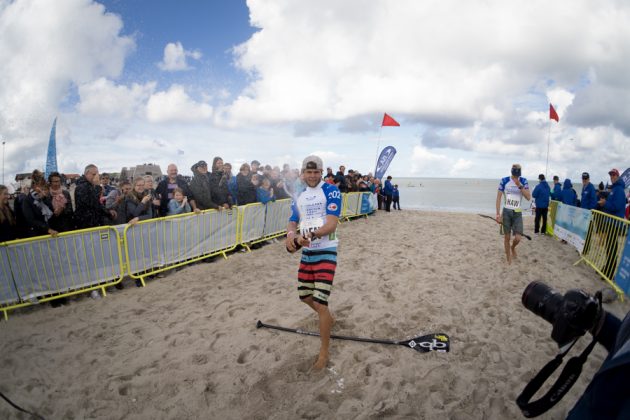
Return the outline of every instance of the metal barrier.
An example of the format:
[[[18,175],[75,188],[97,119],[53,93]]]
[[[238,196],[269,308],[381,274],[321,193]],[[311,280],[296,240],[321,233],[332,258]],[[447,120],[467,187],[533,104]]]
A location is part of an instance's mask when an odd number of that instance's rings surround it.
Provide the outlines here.
[[[239,243],[249,251],[251,251],[250,246],[254,244],[269,240],[276,237],[283,236],[286,232],[287,223],[290,216],[291,208],[291,199],[283,199],[264,204],[260,203],[255,203],[249,204],[240,208],[242,213],[240,228]]]
[[[144,287],[144,277],[191,263],[215,255],[221,254],[227,259],[226,252],[234,249],[238,245],[239,219],[239,213],[237,209],[230,210],[208,210],[199,214],[191,213],[143,221],[133,225],[126,225],[123,232],[127,265],[127,272],[130,277],[140,280]]]
[[[105,295],[105,287],[114,285],[122,280],[124,274],[122,253],[120,246],[120,236],[114,227],[101,227],[62,233],[57,237],[44,236],[1,243],[0,259],[3,265],[0,271],[0,308],[4,313],[4,318],[8,320],[8,310],[14,309],[98,289]]]
[[[342,210],[340,219],[345,220],[350,220],[351,218],[365,216],[371,213],[376,209],[376,204],[373,202],[376,200],[375,195],[370,192],[354,192],[342,194],[343,199],[342,202]]]
[[[547,227],[547,231],[546,233],[553,237],[554,233],[555,220],[558,207],[559,201],[551,200],[550,203],[548,212]]]
[[[581,258],[574,264],[577,264],[583,261],[590,265],[615,291],[622,302],[624,292],[614,283],[614,279],[621,257],[628,233],[628,228],[630,225],[630,221],[595,210],[592,210],[592,218]]]
[[[106,295],[106,288],[121,282],[126,272],[131,277],[140,280],[143,286],[145,277],[220,254],[227,258],[226,253],[240,244],[248,249],[252,244],[284,235],[291,208],[291,200],[285,199],[265,204],[257,203],[222,211],[211,210],[196,214],[191,213],[143,221],[133,225],[110,226],[62,233],[57,237],[44,236],[0,243],[0,310],[8,320],[8,310],[99,289]],[[348,219],[374,212],[373,194],[365,192],[343,194],[342,218]]]

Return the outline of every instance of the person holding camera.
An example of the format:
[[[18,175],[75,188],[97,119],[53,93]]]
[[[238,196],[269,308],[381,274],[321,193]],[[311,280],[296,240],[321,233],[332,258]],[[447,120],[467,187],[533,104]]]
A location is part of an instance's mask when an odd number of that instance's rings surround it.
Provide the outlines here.
[[[152,198],[145,189],[145,181],[143,177],[139,177],[134,180],[132,190],[125,196],[125,210],[127,222],[132,225],[140,221],[151,219],[153,217],[152,208]]]
[[[511,169],[511,176],[502,178],[499,184],[496,201],[496,222],[503,225],[504,239],[504,246],[508,265],[517,255],[515,250],[522,237],[523,231],[523,224],[521,204],[523,197],[531,201],[531,196],[527,179],[521,176],[521,164],[514,164]],[[510,245],[511,233],[514,233],[514,240]],[[500,212],[502,198],[503,200],[503,213]]]
[[[630,380],[630,312],[627,313],[623,321],[602,308],[600,291],[594,297],[579,289],[572,289],[563,295],[541,282],[531,282],[522,294],[522,303],[529,310],[552,324],[551,338],[559,345],[560,353],[544,367],[527,385],[516,401],[523,414],[527,417],[535,417],[546,412],[564,397],[579,377],[583,365],[596,343],[603,345],[609,353],[602,365],[567,416],[568,419],[630,419],[630,388],[628,384]],[[555,382],[545,394],[536,401],[530,401],[534,395],[559,366],[576,341],[587,332],[591,333],[593,339],[580,355],[569,360]]]

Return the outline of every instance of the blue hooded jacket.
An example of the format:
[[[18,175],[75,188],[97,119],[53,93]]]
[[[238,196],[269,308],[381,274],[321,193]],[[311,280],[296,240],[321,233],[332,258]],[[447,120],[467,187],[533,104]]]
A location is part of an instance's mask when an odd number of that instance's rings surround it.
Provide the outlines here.
[[[567,205],[576,206],[577,202],[577,194],[573,189],[572,184],[570,179],[565,179],[562,190],[561,195],[561,199],[562,203]]]
[[[535,201],[536,208],[548,208],[550,200],[550,189],[549,185],[546,180],[541,180],[539,184],[534,188],[532,195]]]
[[[560,184],[561,183],[554,183],[553,191],[551,194],[551,196],[552,200],[561,201],[561,196],[562,188]]]
[[[597,206],[597,196],[595,188],[592,183],[588,182],[588,183],[583,189],[581,195],[581,207],[588,210],[595,209]]]
[[[604,205],[604,212],[621,218],[625,218],[625,211],[626,199],[624,191],[625,187],[625,183],[621,177],[619,177],[612,186],[612,190],[606,201]]]

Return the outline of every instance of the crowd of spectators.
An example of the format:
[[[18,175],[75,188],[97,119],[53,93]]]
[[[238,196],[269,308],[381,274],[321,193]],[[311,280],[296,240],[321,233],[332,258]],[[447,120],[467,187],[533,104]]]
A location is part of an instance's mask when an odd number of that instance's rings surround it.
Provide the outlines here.
[[[191,166],[192,178],[181,176],[175,164],[169,164],[165,175],[154,188],[154,180],[151,175],[138,176],[133,179],[112,180],[107,173],[100,174],[96,165],[87,165],[82,176],[72,186],[67,184],[61,174],[53,171],[46,180],[39,170],[32,171],[31,186],[17,193],[11,207],[7,187],[0,185],[0,242],[43,235],[57,236],[58,233],[107,225],[132,224],[148,219],[210,209],[227,210],[233,207],[259,202],[263,204],[280,199],[290,198],[289,191],[297,192],[303,188],[299,170],[285,164],[282,169],[268,165],[262,165],[256,160],[241,165],[238,174],[232,173],[232,165],[223,161],[222,157],[215,157],[210,168],[206,162],[201,160]],[[351,169],[347,173],[342,165],[336,173],[329,167],[323,181],[339,186],[341,192],[370,191],[378,196],[379,208],[389,211],[394,192],[389,177],[382,189],[380,181],[370,174],[364,175]]]

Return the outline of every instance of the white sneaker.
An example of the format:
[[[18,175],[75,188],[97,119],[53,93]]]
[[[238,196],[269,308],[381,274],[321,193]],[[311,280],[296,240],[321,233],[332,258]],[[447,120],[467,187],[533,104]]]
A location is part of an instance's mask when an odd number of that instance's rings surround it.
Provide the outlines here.
[[[95,300],[101,299],[101,295],[100,294],[97,290],[95,290],[91,291],[91,295],[90,293],[92,299],[97,299]]]

